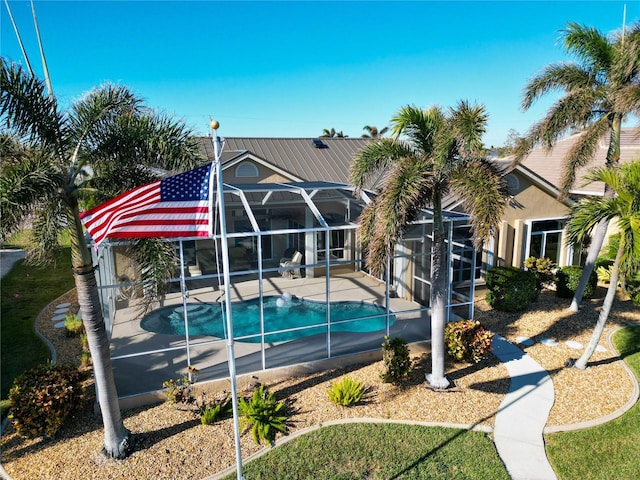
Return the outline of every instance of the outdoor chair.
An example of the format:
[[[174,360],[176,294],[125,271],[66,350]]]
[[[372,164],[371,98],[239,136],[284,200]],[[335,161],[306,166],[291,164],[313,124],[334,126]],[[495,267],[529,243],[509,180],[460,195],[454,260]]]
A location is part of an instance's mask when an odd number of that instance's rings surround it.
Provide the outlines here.
[[[283,277],[292,279],[301,277],[300,267],[302,259],[302,255],[299,251],[295,251],[292,258],[283,257],[280,261],[280,267],[278,271]],[[291,268],[296,267],[298,268]]]

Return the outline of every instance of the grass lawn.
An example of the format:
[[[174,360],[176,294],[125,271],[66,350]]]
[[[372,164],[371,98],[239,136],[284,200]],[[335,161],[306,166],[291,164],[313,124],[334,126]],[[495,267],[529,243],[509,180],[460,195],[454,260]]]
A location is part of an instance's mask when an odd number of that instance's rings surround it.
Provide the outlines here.
[[[580,431],[560,433],[546,436],[547,452],[552,465],[560,480],[582,479],[615,480],[637,480],[640,476],[640,402],[637,402],[629,411],[622,416],[604,425]],[[613,341],[621,356],[640,379],[640,326],[623,328],[614,334]]]
[[[323,427],[273,449],[259,458],[244,465],[243,472],[247,478],[259,478],[264,480],[305,479],[410,479],[510,479],[496,451],[494,444],[484,433],[463,430],[398,424],[378,424],[356,423]],[[235,473],[226,478],[235,478]]]
[[[49,360],[50,356],[49,350],[34,331],[34,322],[40,311],[59,296],[74,288],[74,281],[72,273],[70,250],[67,246],[51,264],[39,268],[28,265],[23,261],[19,261],[8,275],[2,278],[0,286],[0,322],[1,356],[0,360],[1,398],[5,400],[15,377],[26,370]]]

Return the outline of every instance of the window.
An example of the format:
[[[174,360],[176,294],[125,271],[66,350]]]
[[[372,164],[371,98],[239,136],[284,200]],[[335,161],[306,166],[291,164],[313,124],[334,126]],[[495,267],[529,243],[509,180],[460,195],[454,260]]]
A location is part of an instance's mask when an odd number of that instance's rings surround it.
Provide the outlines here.
[[[247,161],[242,161],[236,168],[235,173],[236,177],[250,178],[254,178],[259,176],[259,171],[255,164],[251,162]]]
[[[507,186],[509,193],[513,195],[519,191],[520,185],[519,179],[513,174],[508,174],[505,178]]]
[[[334,260],[338,259],[340,260],[344,259],[345,235],[345,230],[331,230],[329,233],[329,259]],[[318,260],[324,260],[326,257],[327,251],[325,239],[327,234],[323,231],[317,233],[317,250]]]
[[[531,221],[530,224],[526,255],[525,257],[533,256],[539,258],[546,257],[557,263],[559,262],[562,245],[562,234],[566,221],[565,219],[551,219],[547,220]]]

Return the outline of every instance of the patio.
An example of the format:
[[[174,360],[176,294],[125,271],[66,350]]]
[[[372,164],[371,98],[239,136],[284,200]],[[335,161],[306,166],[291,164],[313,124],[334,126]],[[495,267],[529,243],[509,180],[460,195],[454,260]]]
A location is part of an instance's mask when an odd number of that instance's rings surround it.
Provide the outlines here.
[[[142,318],[136,305],[117,310],[113,323],[111,338],[112,363],[120,397],[129,397],[161,390],[163,381],[184,377],[189,364],[199,369],[198,381],[209,381],[228,377],[227,340],[205,336],[189,336],[152,333],[144,330],[140,325]],[[264,351],[259,343],[235,342],[236,369],[238,375],[303,364],[307,370],[314,369],[314,363],[324,359],[339,359],[356,353],[369,352],[379,356],[385,335],[399,336],[411,343],[429,340],[428,308],[399,298],[389,298],[389,309],[397,318],[390,328],[366,333],[331,332],[279,343],[264,343]],[[299,298],[323,302],[360,301],[385,306],[386,290],[384,284],[360,272],[345,272],[327,277],[318,277],[290,279],[275,275],[263,279],[262,292],[263,296],[279,296],[287,292]],[[260,293],[260,283],[257,279],[232,282],[232,302],[256,298]],[[224,292],[216,286],[189,291],[188,303],[215,302],[220,300]],[[167,295],[161,306],[182,305],[182,296],[178,293]]]

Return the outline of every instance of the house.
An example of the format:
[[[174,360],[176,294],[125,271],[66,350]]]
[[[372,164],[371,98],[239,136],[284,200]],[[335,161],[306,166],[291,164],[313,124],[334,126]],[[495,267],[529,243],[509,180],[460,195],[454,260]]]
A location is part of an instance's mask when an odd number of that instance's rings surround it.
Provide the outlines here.
[[[584,177],[591,168],[605,165],[608,142],[608,136],[600,141],[593,161],[578,170],[575,184],[565,200],[558,199],[563,177],[564,158],[575,143],[580,134],[575,134],[557,142],[551,150],[541,147],[533,149],[518,166],[507,174],[506,178],[511,195],[499,232],[486,248],[485,261],[491,265],[508,265],[522,267],[526,258],[530,256],[550,258],[560,266],[576,264],[581,264],[586,251],[587,246],[578,251],[565,243],[565,227],[568,219],[569,209],[573,203],[586,196],[604,195],[604,185],[600,183],[584,184]],[[640,157],[640,133],[638,129],[624,128],[621,133],[621,163],[629,162]],[[508,165],[512,159],[508,157],[498,161]],[[455,208],[455,204],[448,204],[447,208]]]
[[[262,272],[267,275],[288,274],[310,278],[324,276],[330,267],[332,272],[360,271],[364,269],[356,237],[357,219],[371,192],[364,191],[358,199],[349,183],[349,171],[355,155],[373,140],[364,138],[248,138],[226,137],[220,157],[225,188],[226,227],[231,271],[237,281]],[[423,217],[405,235],[391,266],[391,278],[382,280],[389,283],[394,295],[428,306],[430,278],[430,213],[425,211]],[[466,305],[464,316],[472,315],[473,289],[471,278],[479,277],[480,264],[470,241],[468,220],[464,212],[445,212],[445,220],[450,227],[453,266],[451,302]],[[220,242],[213,239],[185,239],[178,243],[188,286],[213,278],[221,271]],[[135,283],[138,279],[129,267],[134,262],[126,246],[114,246],[112,252],[113,262],[103,261],[105,279],[99,283],[106,285],[113,283],[109,278],[115,278],[118,283]],[[211,137],[199,137],[199,147],[204,156],[213,161],[215,154]],[[302,254],[299,267],[289,270],[281,265],[294,257],[295,251]]]
[[[167,378],[175,378],[188,365],[198,365],[200,381],[228,377],[225,327],[222,323],[220,300],[228,296],[234,309],[247,306],[246,315],[233,315],[233,334],[238,346],[235,352],[237,373],[250,373],[348,355],[377,353],[385,336],[399,336],[410,343],[426,342],[430,336],[429,310],[431,259],[432,215],[425,210],[404,235],[383,278],[375,278],[366,271],[357,239],[357,219],[373,191],[357,192],[348,183],[349,169],[355,155],[370,139],[248,139],[226,138],[221,152],[225,229],[215,216],[211,224],[218,228],[210,238],[181,238],[171,242],[179,253],[178,278],[168,279],[168,292],[156,301],[144,293],[128,243],[108,240],[92,251],[96,257],[98,281],[106,327],[109,334],[113,368],[119,393],[129,396],[155,389]],[[449,232],[447,258],[451,260],[447,315],[451,318],[472,318],[476,254],[469,238],[468,215],[456,212],[442,212]],[[200,148],[211,160],[215,159],[212,137],[201,137]],[[302,305],[317,305],[325,309],[320,318],[298,311]],[[148,314],[141,313],[142,298],[154,301]],[[230,293],[224,285],[228,273]],[[230,269],[221,268],[228,258]],[[223,325],[216,331],[208,329],[215,325]],[[196,324],[206,326],[206,330],[196,329]],[[140,372],[133,382],[131,372]],[[221,255],[226,245],[229,256]]]

